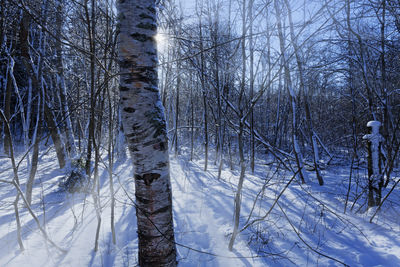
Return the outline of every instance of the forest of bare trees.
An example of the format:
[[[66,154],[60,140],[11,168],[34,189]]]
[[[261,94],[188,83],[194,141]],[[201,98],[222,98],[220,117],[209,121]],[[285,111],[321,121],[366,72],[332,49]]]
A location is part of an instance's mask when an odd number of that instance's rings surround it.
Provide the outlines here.
[[[400,0],[303,0],[204,0],[182,1],[166,0],[156,1],[157,23],[147,13],[135,14],[137,23],[151,34],[129,33],[136,41],[151,43],[153,49],[134,52],[122,46],[124,21],[130,19],[126,6],[139,9],[132,4],[147,1],[94,0],[1,0],[0,7],[0,139],[2,157],[11,159],[14,176],[12,182],[17,189],[13,205],[19,230],[19,209],[33,204],[32,192],[41,155],[53,147],[59,167],[73,169],[69,178],[83,179],[90,188],[92,201],[101,211],[99,167],[105,165],[109,171],[111,208],[114,215],[113,165],[129,153],[134,156],[136,191],[161,176],[150,171],[168,168],[168,158],[158,158],[169,148],[171,158],[186,154],[190,160],[202,160],[204,172],[214,165],[218,168],[217,180],[223,179],[222,169],[238,170],[239,176],[235,189],[232,229],[228,246],[232,251],[238,234],[254,222],[241,223],[241,204],[243,183],[261,159],[274,168],[289,172],[302,184],[318,183],[322,187],[325,183],[324,170],[333,165],[349,169],[347,190],[342,209],[344,213],[358,205],[363,209],[381,207],[393,190],[398,190],[398,180],[393,179],[398,171],[400,140]],[[380,121],[378,173],[374,172],[373,147],[366,136],[372,129],[366,125],[371,121]],[[20,187],[18,174],[23,165],[30,172],[25,185]],[[146,140],[160,154],[147,154],[144,135],[155,138]],[[355,180],[354,170],[365,168],[367,173],[363,179]],[[144,82],[143,96],[128,91]],[[168,169],[164,179],[162,192],[170,191]],[[151,132],[142,121],[149,117],[156,130]],[[144,195],[136,194],[138,206],[145,203]],[[129,101],[139,101],[140,115]],[[103,221],[99,210],[97,234]],[[111,220],[114,245],[115,241],[114,216]],[[173,230],[167,229],[169,240],[173,240]],[[21,250],[24,246],[19,232],[18,240]],[[69,179],[63,183],[72,183],[72,192],[76,182]],[[125,75],[128,70],[137,70],[134,75]],[[172,198],[167,194],[156,201]],[[147,61],[152,62],[154,69],[147,67]],[[171,217],[172,207],[167,205],[168,213]],[[166,130],[163,118],[163,109],[166,116]],[[139,257],[142,264],[146,266],[145,259]],[[147,100],[151,108],[144,108]]]

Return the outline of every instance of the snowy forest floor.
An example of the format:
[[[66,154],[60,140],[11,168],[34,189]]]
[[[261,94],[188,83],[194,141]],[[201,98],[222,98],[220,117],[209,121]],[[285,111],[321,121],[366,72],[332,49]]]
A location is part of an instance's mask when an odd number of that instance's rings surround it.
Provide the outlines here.
[[[374,211],[365,212],[365,194],[357,199],[365,182],[365,168],[355,170],[347,213],[343,213],[350,168],[346,166],[329,166],[323,173],[326,185],[320,187],[310,171],[308,184],[301,185],[294,178],[266,218],[256,221],[265,215],[292,177],[290,173],[276,170],[276,166],[269,164],[264,160],[257,160],[255,174],[247,172],[243,189],[240,228],[249,225],[237,238],[233,252],[229,252],[227,248],[233,225],[233,201],[239,175],[238,168],[232,171],[225,165],[221,180],[217,179],[217,168],[211,160],[208,171],[203,172],[204,160],[188,161],[188,157],[184,154],[177,158],[171,157],[171,175],[173,194],[175,233],[178,251],[179,266],[340,266],[339,261],[351,266],[400,266],[400,196],[399,187],[394,190],[372,223],[368,223]],[[62,253],[45,240],[32,217],[20,200],[20,211],[24,252],[19,250],[13,204],[17,192],[11,184],[0,183],[0,266],[137,266],[137,242],[135,208],[132,202],[134,198],[134,183],[129,159],[115,163],[114,174],[116,197],[115,225],[116,229],[116,245],[112,244],[110,222],[110,195],[108,173],[104,165],[100,168],[101,196],[101,227],[98,253],[93,252],[97,222],[92,196],[81,193],[70,194],[60,191],[58,181],[65,175],[65,171],[58,168],[54,150],[42,154],[35,182],[32,208],[51,240],[68,252]],[[3,179],[12,180],[12,171],[9,159],[0,158],[0,173]],[[22,191],[29,175],[24,161],[19,169]],[[393,184],[389,184],[383,195],[387,193]],[[354,199],[358,200],[351,210]],[[248,224],[248,217],[251,212],[251,217]]]

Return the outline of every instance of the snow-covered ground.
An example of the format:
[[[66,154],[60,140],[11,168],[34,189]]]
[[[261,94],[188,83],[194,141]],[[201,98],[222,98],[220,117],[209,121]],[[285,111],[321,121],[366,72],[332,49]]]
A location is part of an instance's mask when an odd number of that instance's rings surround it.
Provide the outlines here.
[[[352,205],[364,182],[365,170],[359,169],[353,176],[352,193],[345,215],[343,211],[350,168],[341,166],[330,166],[323,173],[326,184],[321,188],[310,172],[310,181],[305,185],[301,185],[294,179],[280,197],[268,216],[264,217],[291,178],[291,174],[281,171],[275,172],[275,167],[259,160],[254,174],[247,173],[243,190],[240,228],[249,225],[237,238],[232,253],[227,249],[233,223],[233,201],[239,172],[226,167],[223,171],[221,180],[217,180],[217,168],[210,162],[208,171],[204,172],[201,159],[190,163],[185,156],[171,157],[171,171],[176,239],[178,251],[179,266],[340,266],[342,262],[351,266],[400,266],[400,193],[397,187],[372,223],[368,223],[373,211],[365,212],[365,196],[359,197],[352,210]],[[136,266],[137,242],[135,209],[133,205],[134,189],[130,161],[117,162],[114,171],[116,195],[116,246],[111,243],[110,216],[110,197],[108,174],[105,166],[101,165],[101,216],[102,220],[98,252],[93,252],[97,220],[92,196],[80,193],[70,194],[59,191],[58,181],[64,174],[64,170],[59,170],[54,153],[50,152],[42,156],[34,187],[33,210],[52,241],[67,252],[62,252],[49,243],[39,231],[37,225],[20,200],[20,211],[24,252],[19,250],[13,204],[16,192],[11,184],[0,183],[0,266]],[[11,164],[8,159],[0,158],[1,179],[12,180]],[[19,173],[23,190],[28,175],[25,162],[20,165]]]

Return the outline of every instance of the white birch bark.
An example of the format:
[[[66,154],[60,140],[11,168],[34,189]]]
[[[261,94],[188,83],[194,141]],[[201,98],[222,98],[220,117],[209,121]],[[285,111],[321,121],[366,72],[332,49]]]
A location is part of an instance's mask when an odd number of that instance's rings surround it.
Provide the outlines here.
[[[23,131],[23,139],[25,150],[29,150],[29,126],[30,114],[25,114],[23,100],[19,91],[19,87],[18,86],[17,81],[14,75],[14,70],[15,62],[11,55],[9,57],[9,64],[8,75],[11,80],[13,86],[18,100],[18,108],[21,118],[22,125]],[[28,101],[29,99],[28,106],[28,111],[30,110],[31,102],[31,80],[29,78],[29,90]],[[27,158],[27,167],[29,170],[30,166],[30,158],[28,153]]]
[[[241,205],[242,193],[241,195],[244,180],[246,167],[244,155],[244,151],[243,134],[245,123],[245,116],[243,116],[244,111],[241,105],[243,96],[245,91],[246,73],[246,46],[245,42],[246,30],[246,0],[243,0],[242,7],[242,35],[243,39],[241,43],[242,57],[242,69],[241,86],[239,94],[238,105],[239,124],[238,135],[238,148],[240,167],[240,175],[234,202],[234,220],[233,231],[228,247],[229,250],[232,251],[235,240],[239,232],[238,233],[240,219]]]
[[[157,29],[155,0],[120,0],[117,4],[120,31],[119,36],[120,86],[120,104],[124,131],[132,158],[134,168],[135,188],[139,244],[139,266],[176,266],[176,252],[173,228],[171,188],[169,174],[168,144],[164,111],[159,94],[156,65],[157,65],[157,52],[154,38]]]
[[[370,144],[368,148],[369,152],[368,175],[369,175],[368,180],[369,189],[368,196],[369,194],[368,206],[370,207],[375,206],[380,204],[381,198],[381,192],[383,184],[383,177],[381,173],[380,160],[380,143],[383,141],[383,137],[380,135],[379,131],[381,124],[379,121],[370,121],[367,123],[367,127],[371,127],[371,134],[364,135],[363,139],[368,141]],[[375,200],[373,197],[375,194]]]
[[[288,0],[284,0],[285,4],[287,8],[290,27],[290,31],[291,43],[293,47],[299,73],[300,86],[300,90],[303,90],[304,97],[304,101],[306,117],[306,122],[308,130],[310,140],[314,157],[314,167],[317,179],[318,179],[319,185],[323,186],[324,182],[319,167],[319,162],[318,147],[316,142],[315,137],[312,120],[310,104],[309,105],[308,96],[309,98],[308,88],[306,88],[304,73],[303,66],[303,62],[301,58],[299,48],[297,43],[298,41],[295,35],[294,30],[294,25],[292,17],[292,11]]]
[[[303,160],[299,145],[298,146],[297,133],[296,110],[296,95],[294,90],[292,86],[289,64],[288,60],[286,57],[285,39],[284,38],[282,22],[280,4],[278,0],[274,0],[274,5],[277,22],[278,34],[279,35],[280,51],[282,55],[282,63],[284,66],[285,79],[286,87],[288,91],[290,99],[292,111],[292,138],[293,150],[295,155],[296,161],[299,171],[299,175],[302,182],[304,183],[307,178],[307,175],[304,169],[303,164]]]
[[[63,118],[65,125],[66,145],[66,149],[69,154],[70,158],[75,157],[76,153],[76,147],[74,139],[71,117],[71,115],[68,104],[67,95],[67,90],[65,80],[64,71],[64,67],[61,40],[57,39],[55,43],[56,55],[57,81],[57,85],[60,91],[60,97],[63,114]],[[57,3],[57,10],[58,15],[56,17],[56,36],[62,36],[63,19],[62,15],[64,11],[64,0],[59,0]]]
[[[57,83],[60,90],[60,96],[63,112],[63,116],[66,124],[65,128],[66,142],[66,146],[71,158],[75,157],[76,153],[76,147],[74,139],[72,124],[71,117],[71,113],[69,109],[67,97],[67,91],[65,82],[63,62],[62,58],[61,43],[58,49],[61,49],[57,53],[58,60],[59,62],[57,63],[58,67]]]

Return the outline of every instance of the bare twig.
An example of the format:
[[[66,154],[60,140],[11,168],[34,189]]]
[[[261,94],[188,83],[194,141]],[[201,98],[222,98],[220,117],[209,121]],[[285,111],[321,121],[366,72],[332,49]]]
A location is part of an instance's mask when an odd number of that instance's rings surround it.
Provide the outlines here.
[[[286,219],[300,240],[310,249],[319,255],[332,260],[343,265],[344,266],[350,266],[345,263],[335,258],[325,254],[315,249],[310,245],[301,237],[300,233],[293,224],[288,217],[285,211],[284,211],[279,203],[277,203],[278,206],[284,215]]]

